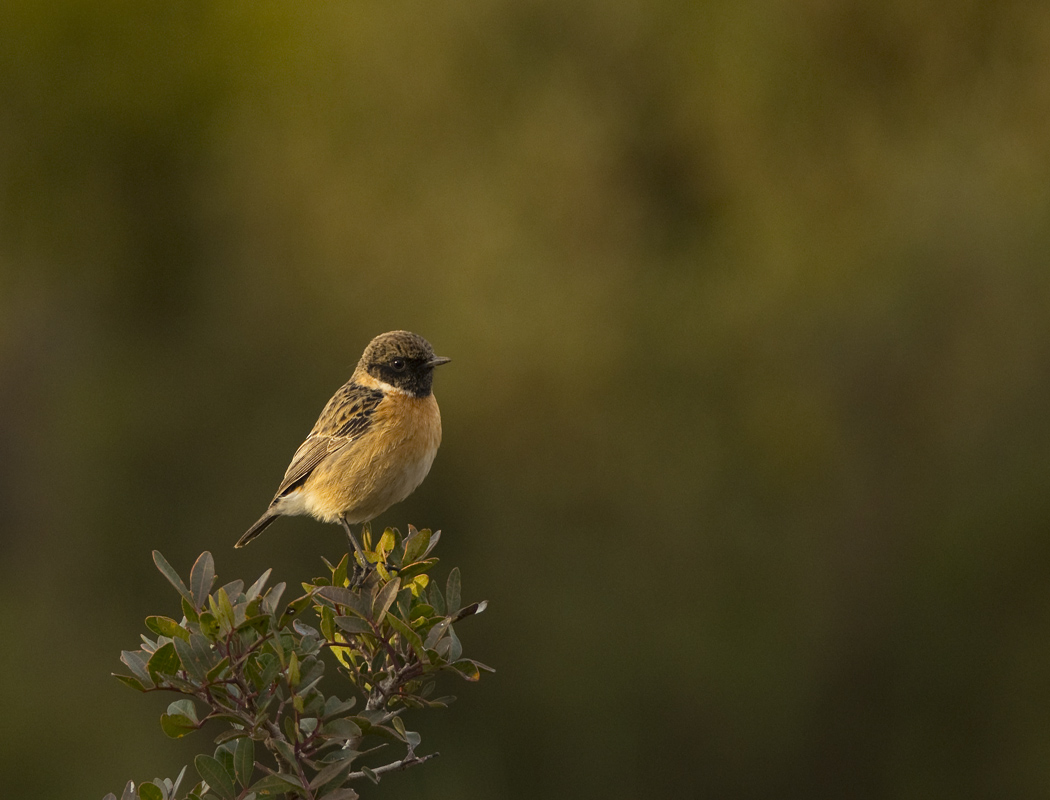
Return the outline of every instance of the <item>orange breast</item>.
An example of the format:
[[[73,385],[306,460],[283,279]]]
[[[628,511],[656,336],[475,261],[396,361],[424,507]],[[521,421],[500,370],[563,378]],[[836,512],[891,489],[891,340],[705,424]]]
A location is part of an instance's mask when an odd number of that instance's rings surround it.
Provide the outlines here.
[[[429,471],[441,440],[440,414],[435,397],[417,398],[406,394],[391,392],[378,405],[368,430],[357,440],[336,452],[318,466],[304,485],[308,513],[332,523],[344,515],[350,523],[364,522],[373,518],[414,491]]]

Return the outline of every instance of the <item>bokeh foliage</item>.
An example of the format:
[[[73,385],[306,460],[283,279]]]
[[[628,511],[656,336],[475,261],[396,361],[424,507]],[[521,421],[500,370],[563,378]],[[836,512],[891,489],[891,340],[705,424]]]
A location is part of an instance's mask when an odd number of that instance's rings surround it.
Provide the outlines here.
[[[5,603],[0,664],[7,722],[0,729],[0,775],[11,796],[98,797],[129,774],[173,774],[194,752],[174,753],[138,699],[108,678],[114,655],[166,597],[141,565],[158,548],[177,564],[234,541],[269,498],[291,453],[373,334],[401,326],[420,332],[454,362],[437,380],[446,437],[430,478],[378,524],[420,522],[455,533],[442,546],[500,612],[478,619],[479,659],[501,666],[500,679],[462,699],[424,739],[451,757],[400,778],[414,797],[536,797],[555,785],[567,797],[1041,796],[1050,791],[1048,524],[1050,235],[1050,9],[1025,2],[511,2],[299,6],[234,3],[147,7],[121,0],[0,5],[0,597]],[[338,528],[284,519],[255,547],[229,554],[232,572],[248,575],[272,564],[303,580],[341,542]],[[66,741],[60,770],[37,744],[48,735]]]

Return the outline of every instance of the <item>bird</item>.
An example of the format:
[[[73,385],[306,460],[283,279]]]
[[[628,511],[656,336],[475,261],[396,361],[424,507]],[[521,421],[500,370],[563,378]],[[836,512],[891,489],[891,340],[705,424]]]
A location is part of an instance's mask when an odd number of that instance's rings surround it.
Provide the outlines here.
[[[350,525],[366,523],[411,494],[428,474],[441,441],[440,410],[432,390],[433,370],[452,359],[436,356],[430,342],[415,333],[399,330],[380,334],[368,343],[349,380],[329,400],[307,437],[294,454],[275,495],[265,512],[234,544],[239,549],[252,541],[280,516],[309,515],[323,522],[342,524],[366,571],[371,567]]]

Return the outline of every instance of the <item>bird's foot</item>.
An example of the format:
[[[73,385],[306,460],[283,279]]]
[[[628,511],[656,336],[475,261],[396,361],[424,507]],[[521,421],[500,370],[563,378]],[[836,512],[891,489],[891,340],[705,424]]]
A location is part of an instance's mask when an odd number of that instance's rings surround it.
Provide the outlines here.
[[[400,571],[400,567],[392,563],[388,560],[381,562],[374,562],[368,560],[362,556],[361,560],[365,561],[366,565],[362,566],[357,558],[354,559],[354,567],[350,583],[351,587],[357,587],[364,584],[372,574],[377,572],[381,566],[383,572],[390,574],[395,574]]]
[[[368,567],[363,567],[355,563],[352,575],[349,582],[349,586],[352,590],[363,585],[367,579],[375,570],[375,565],[370,563]]]

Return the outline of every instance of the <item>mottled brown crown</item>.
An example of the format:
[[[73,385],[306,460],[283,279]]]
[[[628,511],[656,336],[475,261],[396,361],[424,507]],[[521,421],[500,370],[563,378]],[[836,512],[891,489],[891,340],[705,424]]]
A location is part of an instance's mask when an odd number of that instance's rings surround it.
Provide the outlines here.
[[[393,331],[376,336],[366,348],[357,367],[375,378],[405,391],[417,397],[427,397],[432,391],[433,368],[449,359],[436,357],[430,343],[419,335],[406,331]]]

